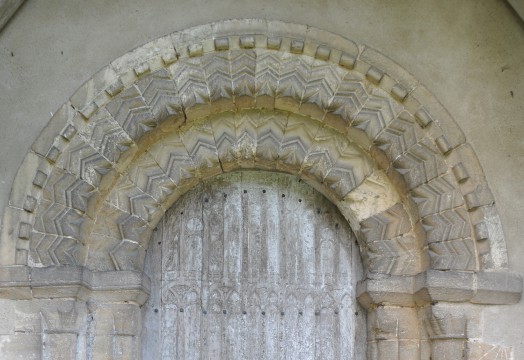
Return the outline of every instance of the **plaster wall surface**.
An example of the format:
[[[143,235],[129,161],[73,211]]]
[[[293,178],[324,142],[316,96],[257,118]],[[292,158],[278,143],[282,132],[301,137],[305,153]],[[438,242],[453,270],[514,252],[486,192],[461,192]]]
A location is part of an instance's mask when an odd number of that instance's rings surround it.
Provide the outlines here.
[[[521,241],[524,212],[524,139],[524,28],[521,21],[504,1],[473,0],[455,1],[450,0],[436,1],[431,0],[386,2],[377,0],[363,1],[229,1],[213,2],[180,0],[175,2],[160,0],[145,3],[137,1],[48,1],[26,1],[0,34],[0,209],[5,208],[13,179],[24,156],[55,110],[68,99],[80,85],[113,59],[146,42],[177,30],[222,19],[259,17],[306,24],[337,33],[374,48],[383,53],[409,71],[437,97],[453,116],[476,151],[494,195],[503,225],[511,270],[524,274],[524,245]],[[484,341],[514,348],[514,359],[524,358],[524,303],[511,306],[492,306],[483,311],[479,327]]]

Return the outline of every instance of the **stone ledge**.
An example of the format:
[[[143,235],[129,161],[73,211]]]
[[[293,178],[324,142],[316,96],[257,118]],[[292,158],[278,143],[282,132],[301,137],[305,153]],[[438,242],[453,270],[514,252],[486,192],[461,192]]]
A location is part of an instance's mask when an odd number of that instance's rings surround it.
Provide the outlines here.
[[[93,272],[86,268],[74,266],[58,266],[39,268],[32,268],[25,266],[6,266],[0,268],[0,298],[16,300],[39,298],[76,298],[84,300],[123,301],[135,302],[142,305],[149,297],[150,279],[142,273],[133,271],[119,271]]]
[[[359,282],[357,289],[357,297],[362,306],[368,309],[374,307],[383,305],[406,306],[410,307],[435,302],[467,302],[475,304],[506,305],[514,304],[520,302],[523,284],[521,275],[507,271],[484,271],[478,272],[446,271],[428,270],[427,272],[412,276],[391,276],[379,279],[369,279]]]

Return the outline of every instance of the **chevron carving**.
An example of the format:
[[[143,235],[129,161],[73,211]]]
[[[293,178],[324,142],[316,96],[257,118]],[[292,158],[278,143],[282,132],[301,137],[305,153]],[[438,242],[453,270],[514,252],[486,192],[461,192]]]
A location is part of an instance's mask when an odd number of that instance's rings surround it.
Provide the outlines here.
[[[436,146],[431,140],[425,137],[397,158],[393,163],[393,165],[398,172],[403,176],[409,189],[412,189],[446,172],[446,164],[442,156],[440,155]]]
[[[151,112],[151,108],[146,103],[137,87],[133,86],[118,94],[111,103],[107,104],[106,109],[121,126],[131,138],[136,141],[146,133],[151,131],[159,124]]]
[[[458,185],[452,176],[448,174],[441,177],[435,178],[424,184],[414,189],[411,193],[413,199],[417,205],[421,217],[423,217],[441,212],[447,210],[449,210],[464,204],[463,199],[458,189]]]
[[[470,238],[466,238],[433,243],[429,244],[429,252],[431,260],[431,268],[441,270],[449,269],[456,270],[473,271],[478,269],[478,263],[477,254],[475,246],[475,240]]]
[[[364,258],[370,272],[375,273],[379,273],[395,275],[409,275],[416,274],[424,270],[424,263],[422,257],[422,252],[418,244],[418,240],[412,235],[405,235],[381,241],[370,242],[366,244],[364,252],[365,254]]]
[[[403,205],[401,204],[396,204],[387,210],[380,213],[376,214],[361,222],[361,227],[360,231],[362,239],[366,244],[369,243],[387,239],[395,238],[408,232],[411,228],[411,223],[408,215]]]
[[[439,242],[470,237],[471,233],[467,211],[464,207],[459,207],[454,209],[445,211],[427,216],[422,219],[422,223],[426,231],[427,239],[428,243]]]
[[[420,221],[427,235],[433,267],[471,269],[476,267],[475,247],[467,239],[471,238],[470,220],[463,206],[463,196],[434,140],[389,93],[372,85],[368,80],[370,76],[321,60],[323,52],[316,59],[303,55],[255,47],[202,53],[194,52],[152,72],[141,72],[134,84],[111,92],[111,101],[101,107],[97,105],[84,123],[75,122],[73,127],[79,136],[66,136],[67,144],[47,157],[58,165],[49,174],[35,212],[34,231],[43,235],[32,246],[34,255],[44,263],[73,262],[74,239],[83,238],[85,214],[95,219],[98,205],[105,203],[116,208],[114,224],[105,230],[101,221],[95,221],[92,231],[103,236],[141,243],[172,201],[203,179],[223,172],[244,168],[256,168],[294,173],[314,183],[334,199],[343,199],[372,174],[376,166],[369,154],[371,149],[358,146],[340,132],[349,126],[359,130],[375,146],[383,152],[404,181],[417,214],[408,215],[407,207],[400,203],[383,212],[373,215],[360,223],[359,235],[368,254],[370,270],[409,273],[423,265],[422,249],[408,247],[413,222]],[[116,268],[127,268],[132,261],[119,258],[122,249],[129,250],[133,244],[124,243],[112,250],[111,258]],[[155,134],[148,143],[140,143],[146,134]],[[71,239],[62,245],[56,246],[59,237]],[[56,249],[62,255],[48,255],[49,249]],[[103,181],[110,172],[113,180]]]
[[[9,264],[23,265],[13,270],[28,269],[32,280],[49,270],[90,269],[93,273],[114,270],[142,271],[152,232],[166,210],[186,192],[208,178],[226,172],[251,169],[290,173],[311,185],[336,204],[357,235],[365,279],[362,299],[369,296],[368,316],[376,316],[376,327],[369,332],[388,330],[369,342],[367,356],[378,359],[431,357],[436,348],[456,344],[449,356],[511,358],[511,350],[471,341],[469,319],[451,316],[437,317],[430,313],[452,305],[428,303],[437,296],[451,301],[500,302],[508,293],[519,294],[518,285],[498,281],[507,260],[499,220],[478,161],[444,108],[421,84],[384,56],[367,47],[311,27],[261,20],[255,33],[250,33],[241,19],[172,34],[117,59],[85,83],[54,116],[20,167],[2,226]],[[353,305],[343,310],[341,297],[307,295],[287,298],[288,306],[282,309],[272,289],[254,288],[243,313],[238,293],[224,286],[211,289],[208,318],[256,314],[264,327],[275,319],[289,319],[288,312],[313,323],[347,312],[354,319],[362,319]],[[269,192],[237,187],[238,194],[204,194],[199,209],[235,220],[236,209],[208,207],[239,195],[261,200],[253,207],[286,204],[279,216],[292,216],[305,202],[282,191],[271,198]],[[160,295],[172,304],[181,302],[198,309],[199,301],[193,288],[169,286]],[[139,338],[124,332],[126,325],[121,315],[105,340],[118,340],[113,350]],[[418,314],[412,330],[403,327],[400,313],[407,306]],[[42,340],[74,336],[75,332],[55,333],[42,328]],[[312,207],[307,216],[333,216],[320,207]],[[382,292],[371,288],[382,281],[391,281],[392,287]],[[48,290],[28,288],[35,300]],[[227,255],[215,243],[209,254]],[[41,326],[50,322],[44,312],[40,313]],[[314,258],[329,267],[333,262]],[[420,284],[428,289],[414,294]],[[253,214],[254,221],[269,221]],[[381,174],[377,184],[373,184],[375,174]],[[427,311],[427,323],[419,316]],[[198,228],[194,222],[181,226]],[[232,233],[246,230],[238,225]]]
[[[159,122],[171,118],[184,118],[184,114],[180,97],[176,87],[175,82],[171,77],[169,73],[166,69],[160,69],[149,76],[145,77],[138,81],[137,86],[138,89],[141,93],[146,105],[150,107],[150,110],[154,117]]]

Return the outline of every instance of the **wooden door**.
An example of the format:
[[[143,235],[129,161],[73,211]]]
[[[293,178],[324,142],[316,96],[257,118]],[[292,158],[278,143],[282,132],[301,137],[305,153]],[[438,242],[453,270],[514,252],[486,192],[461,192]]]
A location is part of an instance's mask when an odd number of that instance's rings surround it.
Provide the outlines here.
[[[361,276],[360,260],[354,236],[346,221],[329,201],[311,187],[292,176],[265,172],[246,171],[222,175],[200,185],[182,197],[167,213],[155,231],[147,255],[145,270],[152,281],[151,297],[143,308],[143,359],[355,359],[355,343],[365,339],[364,316],[355,301],[355,283]]]

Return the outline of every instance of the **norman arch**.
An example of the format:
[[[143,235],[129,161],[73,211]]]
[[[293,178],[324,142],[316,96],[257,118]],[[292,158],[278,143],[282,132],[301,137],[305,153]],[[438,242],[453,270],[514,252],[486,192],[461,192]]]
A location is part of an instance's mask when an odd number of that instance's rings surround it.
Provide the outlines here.
[[[139,306],[147,299],[149,284],[141,272],[151,233],[163,215],[179,197],[205,179],[238,169],[256,169],[289,173],[305,180],[334,203],[348,221],[359,240],[365,275],[357,290],[358,301],[368,310],[368,359],[390,359],[394,352],[399,359],[436,359],[445,348],[451,358],[467,352],[467,314],[457,314],[453,303],[507,304],[520,300],[521,279],[506,270],[505,247],[494,202],[475,154],[450,116],[423,86],[382,54],[334,34],[304,26],[264,20],[236,20],[205,25],[169,35],[134,50],[111,63],[86,83],[57,111],[23,163],[16,178],[4,222],[1,249],[5,281],[1,291],[5,297],[17,299],[63,299],[49,302],[43,335],[73,344],[84,336],[86,347],[79,349],[93,358],[108,352],[117,353],[140,346]],[[62,300],[68,304],[69,323],[57,308]],[[47,341],[49,354],[60,350]]]

